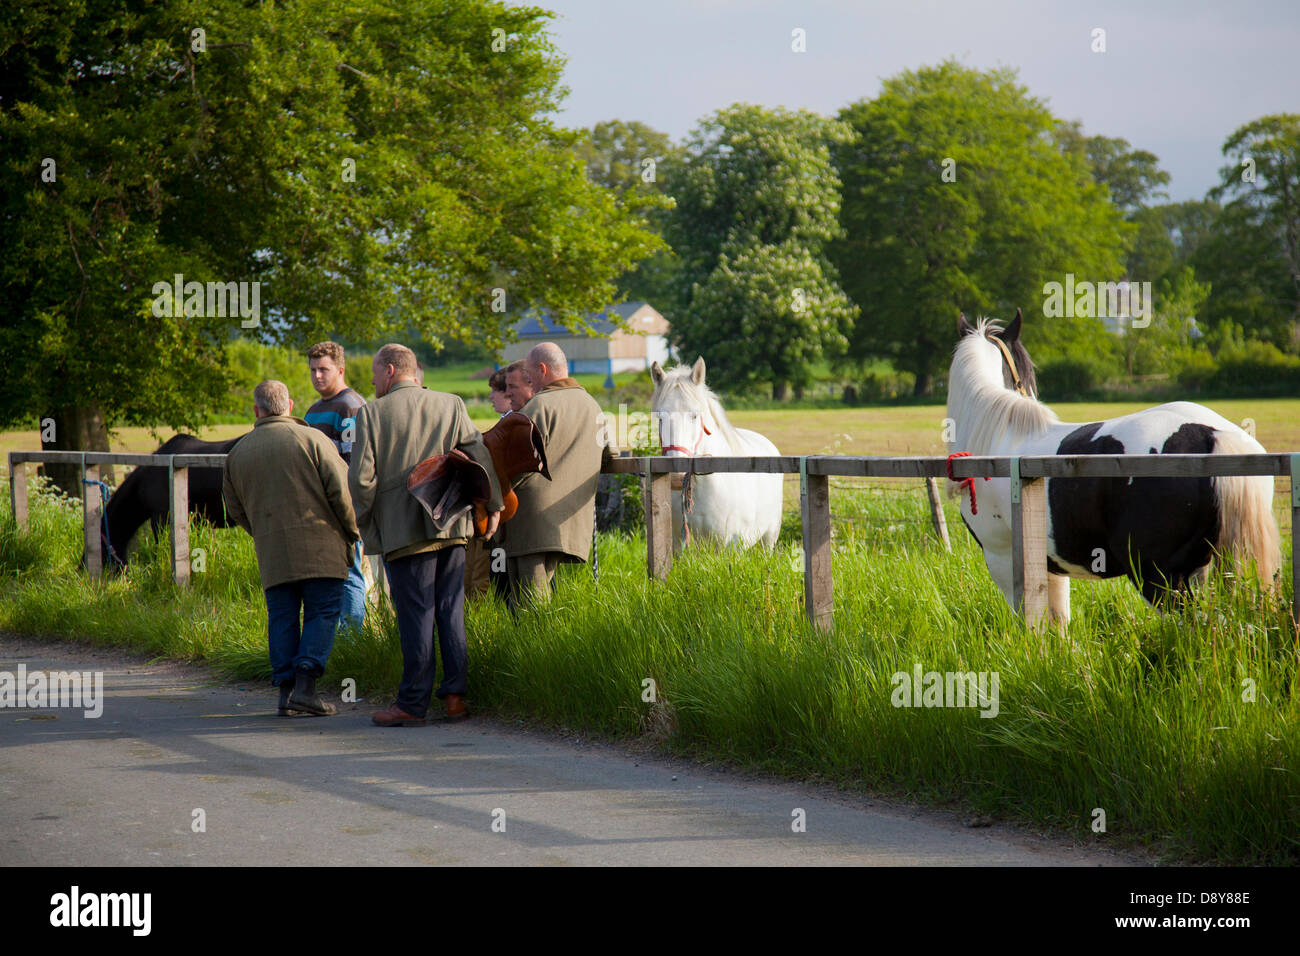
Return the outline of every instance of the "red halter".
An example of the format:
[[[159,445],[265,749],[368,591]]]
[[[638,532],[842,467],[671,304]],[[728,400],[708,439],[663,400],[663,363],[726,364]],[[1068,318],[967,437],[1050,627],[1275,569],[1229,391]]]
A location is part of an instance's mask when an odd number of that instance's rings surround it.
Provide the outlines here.
[[[949,455],[947,461],[947,472],[949,480],[959,484],[959,489],[969,490],[972,516],[978,514],[974,481],[973,476],[957,480],[953,475],[952,467],[954,459],[961,457],[971,457],[971,452],[959,452]],[[989,480],[988,476],[984,478],[985,482]]]

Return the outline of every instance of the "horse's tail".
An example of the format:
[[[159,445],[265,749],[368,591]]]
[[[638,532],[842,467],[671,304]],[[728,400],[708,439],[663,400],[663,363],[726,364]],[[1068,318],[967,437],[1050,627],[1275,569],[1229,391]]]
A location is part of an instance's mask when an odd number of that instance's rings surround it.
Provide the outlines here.
[[[1219,476],[1211,478],[1219,514],[1219,533],[1217,546],[1221,554],[1232,556],[1241,572],[1252,559],[1258,575],[1265,586],[1276,592],[1278,584],[1276,576],[1281,564],[1280,532],[1272,511],[1273,481],[1272,476]],[[1219,429],[1215,432],[1213,454],[1261,454],[1264,448],[1244,433]]]

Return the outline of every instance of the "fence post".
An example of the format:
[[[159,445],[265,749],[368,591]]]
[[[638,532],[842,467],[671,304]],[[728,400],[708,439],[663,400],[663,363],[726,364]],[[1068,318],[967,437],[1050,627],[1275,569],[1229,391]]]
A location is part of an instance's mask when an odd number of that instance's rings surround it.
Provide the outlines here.
[[[946,521],[936,478],[931,477],[925,479],[931,512],[932,521],[936,533],[948,553],[952,551],[951,545],[946,525]]]
[[[81,472],[82,476],[84,536],[86,569],[89,576],[92,580],[98,579],[102,576],[103,564],[101,533],[103,518],[103,509],[99,479],[99,467],[95,465],[86,465],[83,454]]]
[[[1013,604],[1023,613],[1028,624],[1034,628],[1041,623],[1048,609],[1048,580],[1046,546],[1046,507],[1045,484],[1041,478],[1022,479],[1020,473],[1020,457],[1010,458],[1012,529]]]
[[[1290,467],[1293,553],[1292,560],[1293,599],[1292,616],[1299,628],[1300,626],[1300,549],[1295,546],[1297,528],[1300,528],[1300,454],[1291,454],[1290,459]]]
[[[802,542],[804,557],[804,592],[806,613],[814,626],[821,629],[830,629],[833,621],[833,583],[831,553],[831,519],[828,475],[807,474],[807,456],[800,456]]]
[[[27,463],[23,462],[16,462],[14,453],[10,453],[9,460],[9,470],[12,513],[18,530],[27,531],[29,518],[28,507]]]
[[[650,462],[646,460],[646,484],[643,499],[646,531],[648,574],[652,579],[665,580],[672,565],[671,477],[670,473],[654,473],[650,471]]]
[[[188,507],[188,468],[174,468],[174,459],[169,459],[169,480],[171,535],[171,559],[174,582],[178,585],[188,585],[190,578],[189,518]]]

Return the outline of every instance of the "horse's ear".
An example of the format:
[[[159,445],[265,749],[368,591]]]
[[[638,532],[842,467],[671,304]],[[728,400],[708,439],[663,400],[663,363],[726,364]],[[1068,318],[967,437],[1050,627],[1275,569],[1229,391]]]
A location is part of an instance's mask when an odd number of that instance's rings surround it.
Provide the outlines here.
[[[1009,345],[1015,342],[1019,337],[1022,325],[1022,316],[1021,311],[1018,307],[1015,317],[1000,336],[1005,344]]]
[[[692,368],[691,378],[694,385],[703,385],[705,380],[706,370],[705,363],[702,357],[698,357]]]
[[[657,385],[663,381],[665,374],[657,360],[652,363],[650,370],[653,382]]]
[[[974,334],[976,330],[965,318],[963,311],[959,315],[958,327],[959,337],[963,337],[970,334]]]

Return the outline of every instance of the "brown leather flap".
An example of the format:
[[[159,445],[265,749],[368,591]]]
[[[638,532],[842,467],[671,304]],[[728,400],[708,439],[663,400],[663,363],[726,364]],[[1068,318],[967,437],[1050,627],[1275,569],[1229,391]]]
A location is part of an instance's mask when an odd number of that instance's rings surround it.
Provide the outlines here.
[[[503,416],[496,424],[483,435],[484,442],[493,460],[499,479],[507,485],[521,474],[539,472],[549,481],[550,475],[545,450],[540,434],[531,419],[519,412],[512,411]]]
[[[491,494],[490,480],[485,469],[457,448],[452,452],[427,459],[413,468],[407,480],[408,491],[421,503],[437,530],[441,532],[447,531],[454,522],[469,511],[476,501],[487,501]]]

